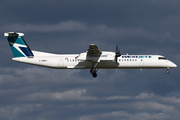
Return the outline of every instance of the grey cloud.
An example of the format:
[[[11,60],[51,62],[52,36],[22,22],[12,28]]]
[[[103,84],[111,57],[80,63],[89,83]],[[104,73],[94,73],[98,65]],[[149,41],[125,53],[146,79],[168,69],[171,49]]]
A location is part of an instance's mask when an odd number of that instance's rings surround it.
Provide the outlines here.
[[[35,32],[55,32],[60,31],[58,32],[63,31],[71,31],[82,30],[86,29],[86,26],[84,24],[73,21],[69,21],[67,22],[62,22],[55,24],[49,25],[47,24],[39,25],[25,24],[27,25],[17,24],[7,25],[2,28],[7,31],[9,31],[10,30],[14,32],[23,31],[28,32],[26,31]]]
[[[130,120],[132,119],[145,120],[143,119],[150,120],[163,120],[167,118],[167,115],[166,115],[162,113],[156,114],[157,113],[152,114],[146,113],[147,112],[141,113],[133,114],[125,112],[126,111],[112,111],[114,112],[107,113],[96,115],[88,116],[84,116],[80,117],[80,119],[78,120],[93,120],[91,119],[95,120],[102,119],[106,120],[111,119],[115,120],[122,119]]]
[[[158,110],[162,111],[166,113],[170,112],[174,111],[173,112],[177,111],[174,107],[170,105],[166,105],[155,102],[138,102],[140,103],[136,103],[135,106],[137,109],[144,110],[148,110],[146,109],[153,110]]]
[[[127,111],[115,111],[98,114],[93,115],[81,116],[79,120],[88,119],[86,120],[92,119],[96,120],[97,119],[128,119],[126,120],[135,119],[145,119],[149,120],[154,119],[156,120],[161,119],[170,119],[172,115],[175,115],[177,117],[175,118],[176,120],[179,116],[178,112],[179,112],[177,108],[178,108],[178,106],[173,106],[172,102],[165,101],[167,102],[165,103],[163,103],[161,102],[167,99],[171,99],[174,98],[173,96],[163,97],[156,95],[144,93],[141,93],[140,95],[132,97],[133,96],[120,97],[117,99],[122,100],[128,100],[130,105],[121,105],[117,104],[120,102],[116,102],[118,103],[114,105],[117,107],[122,108],[128,108]],[[132,101],[130,101],[130,99],[140,99],[137,101],[138,100]],[[156,99],[156,97],[158,97],[162,99],[160,100]],[[152,97],[147,98],[147,95],[149,95]],[[109,107],[108,105],[107,108],[111,109],[110,105]],[[108,98],[107,100],[111,100],[112,96],[110,99]],[[134,110],[137,112],[132,112],[132,110]],[[140,98],[137,96],[141,96]],[[116,98],[114,100],[118,98],[116,96]],[[177,99],[179,99],[180,98],[175,98]],[[131,108],[131,113],[130,111]],[[177,103],[175,104],[177,105]],[[147,100],[144,100],[145,99]],[[168,102],[168,105],[167,103]]]
[[[20,104],[16,105],[8,105],[4,107],[1,106],[0,109],[1,115],[0,113],[1,117],[0,118],[3,119],[10,119],[8,120],[13,119],[17,119],[22,115],[20,114],[24,114],[30,112],[31,112],[38,109],[43,105],[40,104]]]
[[[106,98],[108,100],[117,100],[120,99],[118,100],[126,99],[130,99],[132,97],[126,96],[114,96]]]
[[[87,90],[85,89],[81,89],[77,90],[74,90],[66,91],[62,93],[58,92],[52,93],[46,93],[40,92],[36,93],[28,94],[19,98],[18,97],[18,101],[24,100],[26,101],[30,101],[45,100],[49,101],[50,99],[50,101],[59,100],[64,101],[69,100],[73,101],[76,100],[80,101],[89,100],[96,100],[96,98],[89,96],[87,96],[85,95]]]

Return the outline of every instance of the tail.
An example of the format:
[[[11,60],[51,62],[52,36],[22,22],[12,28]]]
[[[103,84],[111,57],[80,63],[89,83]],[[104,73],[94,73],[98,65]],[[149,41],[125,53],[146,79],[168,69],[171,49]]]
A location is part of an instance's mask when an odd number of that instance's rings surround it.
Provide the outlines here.
[[[23,38],[24,34],[23,33],[9,32],[8,33],[4,33],[4,36],[6,36],[8,41],[13,54],[15,58],[18,57],[30,57],[28,58],[34,57],[34,56],[31,50]]]

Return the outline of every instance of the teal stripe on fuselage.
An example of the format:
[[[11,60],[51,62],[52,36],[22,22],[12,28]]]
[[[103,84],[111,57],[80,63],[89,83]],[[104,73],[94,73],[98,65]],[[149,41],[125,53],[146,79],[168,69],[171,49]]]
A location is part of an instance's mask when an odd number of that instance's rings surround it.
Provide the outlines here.
[[[11,49],[13,53],[14,57],[25,57],[22,53],[17,50],[14,46],[11,46]]]

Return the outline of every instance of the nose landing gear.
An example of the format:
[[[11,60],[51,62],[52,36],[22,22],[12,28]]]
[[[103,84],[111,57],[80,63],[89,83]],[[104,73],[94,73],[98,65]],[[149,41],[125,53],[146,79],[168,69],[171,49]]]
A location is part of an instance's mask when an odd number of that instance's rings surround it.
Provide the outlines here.
[[[170,72],[168,67],[166,73],[169,74]]]

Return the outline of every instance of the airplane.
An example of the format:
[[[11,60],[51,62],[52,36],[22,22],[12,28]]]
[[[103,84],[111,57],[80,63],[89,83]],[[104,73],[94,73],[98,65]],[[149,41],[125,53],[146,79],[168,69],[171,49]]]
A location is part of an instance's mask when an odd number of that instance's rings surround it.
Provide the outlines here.
[[[15,56],[11,59],[18,62],[20,62],[35,65],[45,67],[57,69],[90,69],[90,72],[95,79],[97,76],[97,71],[100,69],[167,69],[166,72],[168,74],[170,73],[169,69],[177,67],[177,65],[164,57],[165,56],[159,55],[131,55],[125,54],[127,55],[121,55],[117,45],[116,47],[116,51],[114,52],[102,51],[94,44],[90,44],[89,47],[86,52],[85,52],[78,54],[56,54],[50,53],[31,50],[27,43],[26,42],[23,37],[24,35],[23,33],[13,32],[8,32],[3,35],[6,36],[13,54]]]

